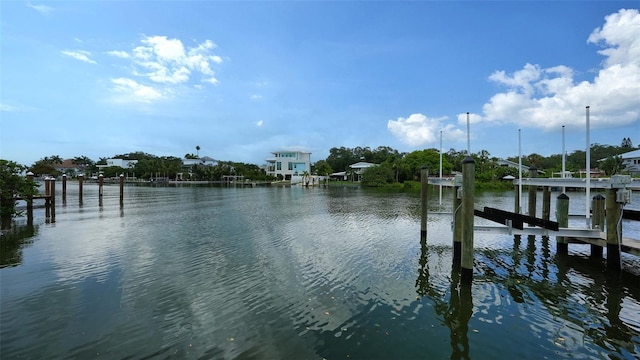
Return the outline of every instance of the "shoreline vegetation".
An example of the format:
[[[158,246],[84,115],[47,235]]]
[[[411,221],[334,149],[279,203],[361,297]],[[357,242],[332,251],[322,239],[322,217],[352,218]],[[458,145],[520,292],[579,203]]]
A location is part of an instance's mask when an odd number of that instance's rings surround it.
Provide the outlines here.
[[[367,147],[345,148],[331,148],[329,156],[312,164],[310,173],[305,172],[304,176],[329,177],[333,174],[342,173],[340,180],[330,179],[329,186],[357,186],[388,189],[394,191],[419,192],[421,169],[425,166],[431,170],[434,178],[436,168],[443,176],[449,177],[462,171],[462,161],[470,157],[475,161],[475,191],[493,190],[500,191],[513,189],[513,182],[505,179],[518,178],[518,162],[528,169],[537,169],[539,177],[559,177],[563,170],[571,174],[586,174],[586,151],[578,150],[566,155],[556,154],[547,157],[534,153],[520,157],[510,157],[506,159],[498,159],[485,150],[470,154],[465,150],[459,151],[452,148],[445,152],[433,148],[413,151],[409,153],[401,152],[388,146],[380,146],[374,149]],[[113,156],[112,159],[120,159],[129,164],[127,168],[116,166],[107,166],[107,157],[95,161],[84,155],[64,160],[58,155],[46,156],[28,167],[9,160],[0,159],[0,183],[2,202],[0,209],[0,217],[5,226],[18,212],[15,208],[15,197],[37,193],[37,184],[25,178],[28,170],[36,178],[48,176],[60,177],[64,173],[69,181],[82,173],[87,181],[96,181],[100,173],[106,181],[123,175],[127,182],[136,181],[155,183],[183,182],[224,183],[228,179],[234,179],[233,183],[268,184],[275,186],[291,186],[291,182],[279,175],[275,177],[266,174],[265,166],[229,161],[219,161],[199,156],[201,146],[195,146],[197,154],[185,154],[184,159],[207,159],[208,163],[197,161],[192,165],[185,165],[182,158],[167,156],[161,157],[139,151]],[[611,145],[591,144],[590,173],[607,177],[625,172],[625,166],[620,155],[640,148],[634,148],[630,138],[624,138],[619,146]],[[351,164],[368,163],[373,165],[364,169],[352,169]]]

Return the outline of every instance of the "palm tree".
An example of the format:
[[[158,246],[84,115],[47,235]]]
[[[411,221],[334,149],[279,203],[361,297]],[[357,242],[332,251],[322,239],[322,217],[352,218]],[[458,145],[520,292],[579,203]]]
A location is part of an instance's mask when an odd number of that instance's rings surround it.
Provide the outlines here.
[[[197,153],[198,159],[199,157],[199,150],[201,149],[199,145],[196,146]]]

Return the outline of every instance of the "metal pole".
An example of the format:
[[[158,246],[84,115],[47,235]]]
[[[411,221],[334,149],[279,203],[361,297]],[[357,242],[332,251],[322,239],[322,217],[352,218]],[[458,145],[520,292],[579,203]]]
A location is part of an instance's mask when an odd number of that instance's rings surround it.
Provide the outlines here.
[[[469,156],[471,156],[470,147],[470,119],[469,121],[470,113],[468,112],[466,113],[467,117],[467,149],[468,153],[466,154]]]
[[[439,205],[442,206],[442,159],[443,154],[442,153],[442,136],[443,132],[441,129],[440,134],[440,161],[439,178],[440,182],[439,189]]]
[[[591,176],[590,174],[591,170],[590,165],[591,156],[590,151],[590,126],[589,111],[590,107],[586,105],[586,168],[587,172],[586,185],[586,195],[585,199],[586,209],[586,224],[587,228],[590,228],[590,199],[590,180]]]
[[[562,177],[564,180],[565,176],[566,168],[565,166],[566,160],[565,139],[565,125],[563,125],[562,128]],[[564,185],[562,188],[562,192],[564,193],[566,192],[566,188]]]
[[[518,136],[519,144],[518,148],[519,153],[518,157],[519,161],[519,178],[518,191],[519,201],[518,199],[519,208],[517,209],[517,213],[521,214],[522,212],[522,165],[521,144],[521,129],[518,129]]]

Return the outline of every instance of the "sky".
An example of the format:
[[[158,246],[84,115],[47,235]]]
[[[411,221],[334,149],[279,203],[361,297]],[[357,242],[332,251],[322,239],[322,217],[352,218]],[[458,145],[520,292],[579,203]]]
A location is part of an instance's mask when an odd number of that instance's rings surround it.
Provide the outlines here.
[[[263,165],[274,151],[297,150],[311,152],[312,162],[327,158],[332,147],[391,147],[405,153],[426,148],[483,151],[500,158],[536,153],[545,156],[573,151],[586,149],[587,137],[592,144],[619,145],[626,136],[638,147],[640,140],[640,1],[169,1],[8,1],[0,3],[0,158],[28,165],[46,156],[102,158],[139,151],[159,156],[182,156],[193,153],[221,160]]]

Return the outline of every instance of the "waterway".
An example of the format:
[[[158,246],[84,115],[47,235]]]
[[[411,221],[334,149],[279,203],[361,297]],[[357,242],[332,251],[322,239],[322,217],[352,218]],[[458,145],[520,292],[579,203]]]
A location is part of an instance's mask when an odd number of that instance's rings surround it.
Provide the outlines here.
[[[451,193],[445,190],[443,205],[439,203],[437,188],[430,196],[427,241],[421,242],[418,194],[374,191],[355,187],[308,188],[126,187],[124,206],[120,208],[118,186],[105,186],[103,199],[99,203],[96,185],[86,184],[82,204],[72,186],[64,204],[58,196],[55,223],[46,221],[43,209],[36,209],[33,227],[20,220],[19,232],[3,235],[0,262],[0,358],[134,359],[165,358],[188,359],[433,359],[640,359],[640,258],[623,253],[621,273],[606,271],[606,260],[589,259],[589,245],[570,245],[568,258],[555,256],[555,239],[476,234],[473,284],[460,284],[457,270],[452,269],[451,220]],[[476,194],[477,208],[487,206],[513,210],[513,192]],[[571,214],[584,213],[584,193],[571,193]],[[639,225],[624,220],[624,234],[640,238]],[[636,194],[630,207],[640,205]]]

